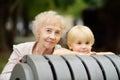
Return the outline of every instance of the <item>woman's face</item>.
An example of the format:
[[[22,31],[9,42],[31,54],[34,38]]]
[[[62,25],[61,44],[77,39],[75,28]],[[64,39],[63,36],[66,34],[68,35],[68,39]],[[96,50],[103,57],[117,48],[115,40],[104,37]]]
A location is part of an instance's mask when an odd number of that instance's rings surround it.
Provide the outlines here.
[[[39,34],[39,41],[40,45],[41,45],[46,48],[50,49],[51,47],[51,49],[55,47],[55,46],[59,41],[61,37],[62,33],[62,29],[60,27],[50,26],[45,26],[47,27],[43,27],[38,31],[40,31]]]
[[[73,43],[72,42],[70,46],[69,44],[69,48],[73,51],[79,52],[87,54],[87,53],[91,52],[92,45],[91,44],[89,41],[83,40],[80,38],[76,38]]]

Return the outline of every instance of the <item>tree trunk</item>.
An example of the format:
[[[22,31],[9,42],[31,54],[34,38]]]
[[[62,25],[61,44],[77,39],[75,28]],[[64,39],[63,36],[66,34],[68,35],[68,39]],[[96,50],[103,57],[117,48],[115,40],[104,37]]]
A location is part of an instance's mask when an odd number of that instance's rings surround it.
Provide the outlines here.
[[[23,3],[22,10],[22,14],[23,22],[23,26],[25,31],[24,35],[25,37],[29,36],[29,31],[30,33],[29,26],[29,20],[28,9],[28,5],[27,4],[29,3]]]
[[[0,42],[0,51],[4,51],[4,50],[8,49],[7,46],[5,36],[5,24],[7,19],[8,13],[8,7],[5,0],[0,0],[0,39],[1,37]]]
[[[12,49],[14,43],[14,39],[16,35],[16,28],[18,17],[18,13],[20,5],[19,6],[19,1],[17,0],[15,0],[12,4],[10,8],[11,12],[10,10],[9,18],[10,17],[11,26],[9,30],[6,29],[6,42],[10,50]]]

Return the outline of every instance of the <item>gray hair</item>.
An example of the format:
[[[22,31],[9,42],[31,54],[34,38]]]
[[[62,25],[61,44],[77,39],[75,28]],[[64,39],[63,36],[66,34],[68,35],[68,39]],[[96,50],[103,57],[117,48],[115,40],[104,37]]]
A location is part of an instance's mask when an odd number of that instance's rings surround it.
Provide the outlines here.
[[[33,28],[33,33],[36,39],[38,39],[39,35],[40,36],[38,32],[40,32],[38,30],[42,27],[49,26],[50,25],[54,26],[59,27],[63,30],[64,30],[66,26],[65,23],[65,22],[62,16],[57,13],[58,12],[52,11],[46,11],[44,12],[43,12],[39,14],[36,16],[34,22],[33,20],[33,25],[32,30]]]

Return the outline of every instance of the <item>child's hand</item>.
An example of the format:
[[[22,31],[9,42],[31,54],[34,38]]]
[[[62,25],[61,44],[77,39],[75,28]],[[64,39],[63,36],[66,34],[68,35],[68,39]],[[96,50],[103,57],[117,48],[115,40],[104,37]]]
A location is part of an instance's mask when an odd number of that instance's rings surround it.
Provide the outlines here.
[[[88,54],[92,55],[96,55],[96,53],[97,52],[93,51]]]

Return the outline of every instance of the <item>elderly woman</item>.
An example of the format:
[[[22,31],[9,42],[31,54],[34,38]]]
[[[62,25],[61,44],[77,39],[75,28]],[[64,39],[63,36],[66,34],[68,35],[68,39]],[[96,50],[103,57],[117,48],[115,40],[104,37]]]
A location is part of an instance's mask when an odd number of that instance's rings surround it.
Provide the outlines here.
[[[61,48],[61,46],[56,44],[59,42],[59,41],[63,33],[64,29],[67,26],[64,23],[62,16],[58,15],[55,11],[47,11],[42,13],[41,13],[36,16],[34,21],[33,22],[33,32],[36,40],[33,42],[27,42],[16,45],[13,45],[13,51],[10,57],[8,62],[4,68],[1,74],[0,79],[1,80],[9,80],[9,79],[11,75],[11,73],[15,65],[15,64],[19,63],[19,61],[23,56],[29,54],[27,55],[36,54],[41,55],[52,54],[56,52],[54,51]],[[56,53],[59,52],[58,50]]]
[[[73,52],[71,51],[63,48],[59,45],[57,44],[62,36],[62,35],[64,31],[64,29],[66,26],[62,17],[63,16],[58,15],[56,12],[52,11],[47,11],[42,13],[41,13],[36,16],[34,21],[33,22],[33,32],[36,40],[33,42],[27,42],[16,45],[13,45],[13,51],[10,57],[8,62],[4,68],[0,76],[0,80],[9,80],[11,75],[11,73],[15,65],[20,62],[20,61],[24,55],[32,55],[32,54],[36,55],[40,55],[55,54],[60,54],[58,55],[67,54],[79,54],[75,52]]]

